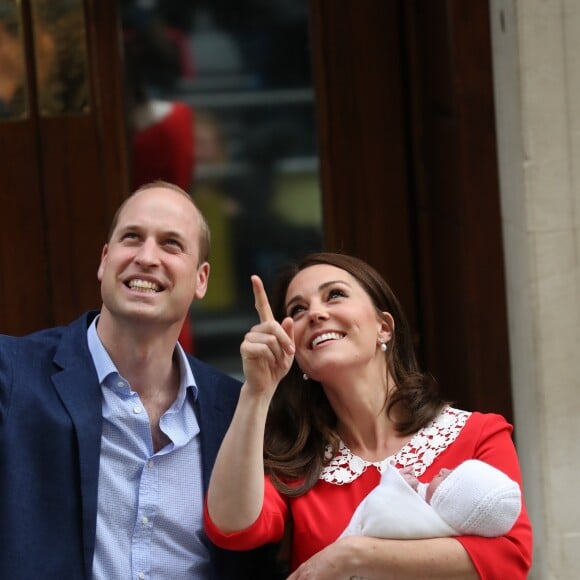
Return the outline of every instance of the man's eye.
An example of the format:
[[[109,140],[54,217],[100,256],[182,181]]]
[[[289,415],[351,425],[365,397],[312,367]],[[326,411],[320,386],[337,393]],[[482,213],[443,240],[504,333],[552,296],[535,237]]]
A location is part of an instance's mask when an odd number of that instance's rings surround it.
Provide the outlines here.
[[[127,232],[123,234],[121,238],[123,240],[134,240],[138,239],[138,235],[136,233],[132,232]]]
[[[165,245],[176,249],[182,249],[182,245],[178,240],[174,239],[167,239],[165,243]]]

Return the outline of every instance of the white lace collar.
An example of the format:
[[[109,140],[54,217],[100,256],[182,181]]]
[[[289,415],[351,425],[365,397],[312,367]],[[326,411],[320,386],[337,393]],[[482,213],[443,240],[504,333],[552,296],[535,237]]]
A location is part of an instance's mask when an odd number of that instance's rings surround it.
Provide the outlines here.
[[[381,474],[389,463],[394,461],[397,465],[406,466],[413,465],[415,477],[422,475],[428,466],[432,464],[436,457],[446,449],[458,436],[471,413],[446,406],[431,423],[417,432],[408,443],[401,448],[396,454],[390,456],[379,462],[371,462],[354,455],[341,440],[338,452],[323,469],[319,478],[329,483],[339,485],[350,483],[355,480],[370,466],[375,467]],[[326,453],[326,460],[331,458],[331,449],[327,446]]]

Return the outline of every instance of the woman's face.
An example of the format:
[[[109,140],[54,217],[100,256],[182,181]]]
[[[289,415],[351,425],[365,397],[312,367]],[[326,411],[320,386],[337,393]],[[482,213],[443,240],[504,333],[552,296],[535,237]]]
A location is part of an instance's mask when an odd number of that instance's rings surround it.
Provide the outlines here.
[[[334,371],[344,372],[350,367],[358,368],[370,364],[384,364],[385,357],[379,346],[379,338],[389,342],[392,333],[385,322],[380,319],[369,296],[355,278],[342,269],[326,264],[318,264],[304,269],[293,278],[286,292],[286,314],[293,318],[296,349],[296,359],[299,366],[309,377],[322,382],[336,378]]]

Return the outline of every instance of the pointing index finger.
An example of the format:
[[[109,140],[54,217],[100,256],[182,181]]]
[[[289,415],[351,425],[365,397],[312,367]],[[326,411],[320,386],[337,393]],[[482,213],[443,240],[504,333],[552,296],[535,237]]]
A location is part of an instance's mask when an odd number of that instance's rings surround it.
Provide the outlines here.
[[[260,322],[274,321],[274,317],[270,305],[263,283],[260,277],[254,274],[251,278],[255,302],[255,307],[259,316]]]

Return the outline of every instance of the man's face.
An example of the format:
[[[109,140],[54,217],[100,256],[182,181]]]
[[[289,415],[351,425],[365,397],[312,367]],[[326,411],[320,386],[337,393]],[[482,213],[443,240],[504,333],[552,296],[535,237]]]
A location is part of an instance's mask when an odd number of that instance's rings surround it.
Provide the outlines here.
[[[183,322],[192,301],[205,295],[210,267],[207,263],[199,264],[199,217],[193,204],[184,196],[175,191],[160,186],[139,192],[129,199],[122,211],[108,244],[104,246],[98,271],[103,303],[103,314],[125,321],[169,325]]]

